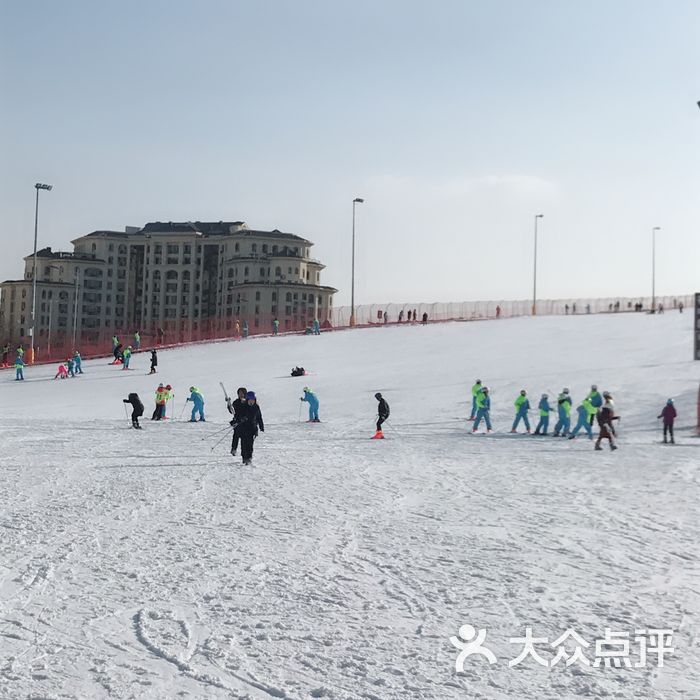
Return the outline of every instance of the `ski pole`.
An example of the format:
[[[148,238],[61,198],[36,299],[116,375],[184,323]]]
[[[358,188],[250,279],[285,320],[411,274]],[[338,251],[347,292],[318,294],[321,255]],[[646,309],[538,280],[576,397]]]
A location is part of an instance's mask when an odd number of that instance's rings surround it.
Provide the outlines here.
[[[125,403],[123,403],[123,405],[125,412],[125,416],[128,422],[128,419],[129,421],[128,411],[127,407]]]
[[[210,451],[213,451],[221,442],[229,436],[226,434],[224,434],[210,449]]]
[[[208,434],[201,438],[201,440],[207,440],[219,435],[223,432],[231,427],[230,425],[227,425],[222,428],[213,432]]]
[[[178,420],[181,420],[184,413],[185,409],[187,405],[187,402],[184,403],[184,404]]]
[[[298,422],[302,422],[301,421],[302,402],[300,400],[299,405],[299,409]]]

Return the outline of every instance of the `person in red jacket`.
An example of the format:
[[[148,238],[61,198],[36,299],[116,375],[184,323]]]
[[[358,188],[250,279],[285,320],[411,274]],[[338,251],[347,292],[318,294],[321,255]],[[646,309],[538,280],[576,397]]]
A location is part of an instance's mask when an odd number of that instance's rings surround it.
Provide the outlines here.
[[[673,426],[677,413],[674,404],[673,399],[668,399],[668,400],[661,413],[657,418],[663,418],[663,442],[665,443],[669,442],[668,437],[670,437],[670,443],[675,445],[674,440]]]

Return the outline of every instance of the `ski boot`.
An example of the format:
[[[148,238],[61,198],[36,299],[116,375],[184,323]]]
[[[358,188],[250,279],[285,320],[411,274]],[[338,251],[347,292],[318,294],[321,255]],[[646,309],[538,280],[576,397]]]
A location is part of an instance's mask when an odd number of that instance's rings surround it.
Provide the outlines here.
[[[596,444],[594,448],[597,451],[602,451],[603,448],[600,445]]]
[[[379,430],[372,436],[371,440],[372,439],[384,439],[383,431]]]

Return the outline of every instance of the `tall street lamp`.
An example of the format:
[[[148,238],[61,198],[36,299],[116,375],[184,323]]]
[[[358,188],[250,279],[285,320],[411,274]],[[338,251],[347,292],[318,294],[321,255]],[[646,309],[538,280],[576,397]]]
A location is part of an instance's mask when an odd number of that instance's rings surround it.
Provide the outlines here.
[[[351,304],[350,327],[355,327],[355,303],[354,299],[355,279],[355,211],[357,203],[364,203],[364,199],[360,198],[355,198],[353,201],[352,216],[352,263],[351,286]]]
[[[35,184],[36,194],[35,219],[34,236],[33,263],[33,276],[31,317],[30,338],[30,364],[34,364],[35,346],[35,323],[37,280],[37,250],[38,228],[38,217],[39,195],[40,190],[44,190],[51,191],[52,185],[37,183]]]
[[[536,315],[537,284],[537,254],[538,232],[538,220],[543,218],[543,214],[537,214],[534,218],[534,259],[533,282],[533,292],[532,315]]]
[[[656,310],[655,295],[655,248],[656,232],[660,230],[660,227],[652,227],[652,292],[651,311],[653,314]]]
[[[51,357],[51,342],[52,320],[53,296],[51,290],[50,292],[51,296],[48,300],[49,306],[48,328],[47,347],[47,357],[50,361]],[[49,268],[55,270],[59,271],[59,282],[61,281],[60,274],[61,267],[54,265],[50,265]]]

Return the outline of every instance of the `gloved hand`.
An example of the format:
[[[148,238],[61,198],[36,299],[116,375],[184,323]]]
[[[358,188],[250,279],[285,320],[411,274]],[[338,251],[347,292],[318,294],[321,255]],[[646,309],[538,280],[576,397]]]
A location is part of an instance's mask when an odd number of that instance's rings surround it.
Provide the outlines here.
[[[235,428],[238,425],[236,421],[235,420],[231,420],[229,423],[229,425]]]
[[[264,429],[265,428],[260,428],[260,432],[265,432]]]

